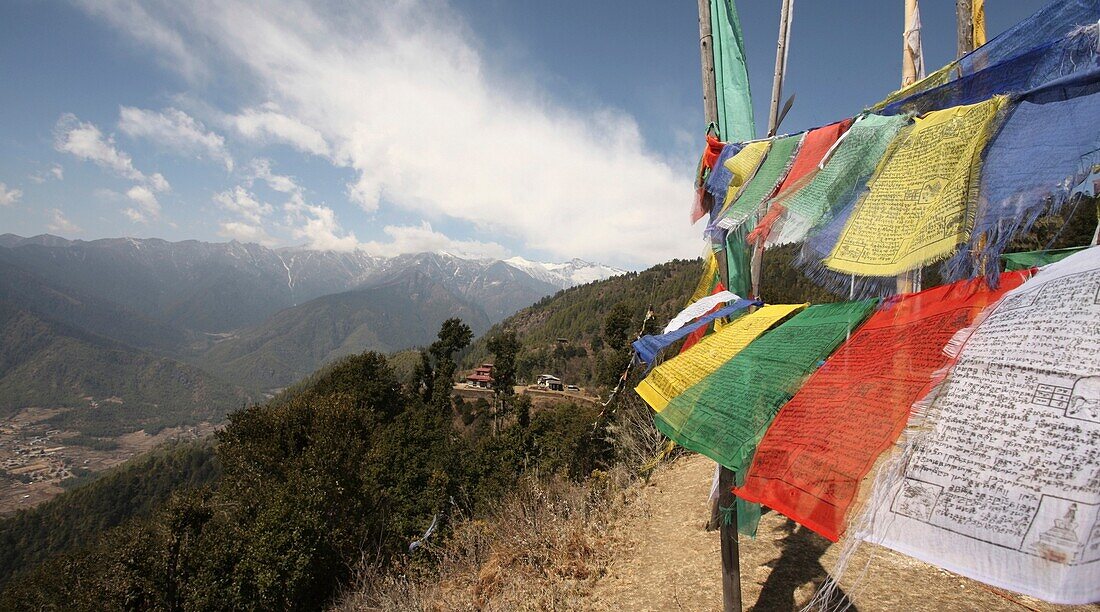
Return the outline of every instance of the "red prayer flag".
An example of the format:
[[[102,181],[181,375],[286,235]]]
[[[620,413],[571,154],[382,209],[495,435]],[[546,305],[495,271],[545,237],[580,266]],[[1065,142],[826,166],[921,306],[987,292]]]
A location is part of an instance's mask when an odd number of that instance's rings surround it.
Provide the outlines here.
[[[854,120],[850,118],[809,131],[804,138],[789,171],[773,195],[773,199],[797,189],[818,170],[818,166],[830,149],[852,124]],[[748,235],[748,241],[753,244],[761,243],[766,239],[772,225],[784,209],[780,204],[772,203],[767,214]]]
[[[726,144],[722,141],[708,133],[706,137],[707,144],[701,157],[697,170],[695,185],[695,193],[691,213],[691,223],[693,224],[709,213],[713,203],[713,199],[704,187],[705,182],[708,171],[713,169],[715,164]]]
[[[943,350],[958,330],[970,326],[983,309],[1026,280],[1027,272],[1003,273],[998,289],[990,289],[983,278],[958,282],[890,299],[870,318],[818,369],[779,412],[759,445],[742,487],[734,490],[741,499],[766,505],[835,542],[843,532],[845,515],[857,497],[862,481],[880,455],[896,441],[908,421],[911,406],[933,388],[933,374],[951,362]]]

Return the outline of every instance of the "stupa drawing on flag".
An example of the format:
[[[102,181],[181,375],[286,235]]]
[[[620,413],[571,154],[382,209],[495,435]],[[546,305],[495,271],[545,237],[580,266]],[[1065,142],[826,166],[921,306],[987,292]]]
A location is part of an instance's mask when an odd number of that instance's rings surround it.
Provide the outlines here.
[[[1074,563],[1080,550],[1083,546],[1078,537],[1077,504],[1072,502],[1069,507],[1061,518],[1054,519],[1054,525],[1039,535],[1039,540],[1031,545],[1032,550],[1047,560],[1068,564]]]

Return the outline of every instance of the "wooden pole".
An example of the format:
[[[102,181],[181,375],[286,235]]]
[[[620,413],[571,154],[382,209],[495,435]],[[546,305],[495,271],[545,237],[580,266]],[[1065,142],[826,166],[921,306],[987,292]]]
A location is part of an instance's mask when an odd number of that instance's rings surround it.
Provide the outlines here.
[[[742,608],[739,563],[739,549],[735,497],[731,491],[735,483],[733,472],[723,466],[719,473],[719,496],[718,501],[719,507],[728,509],[730,520],[728,525],[723,515],[719,529],[721,546],[723,599],[723,612],[741,612]]]
[[[709,0],[698,0],[699,28],[704,110],[705,121],[708,127],[712,124],[718,125],[718,109],[713,49],[713,38]],[[718,256],[719,278],[728,285],[728,263],[725,256]],[[712,197],[704,190],[703,197],[707,198]],[[720,206],[721,202],[713,202],[711,206]],[[719,133],[719,137],[726,138],[725,134]]]
[[[974,50],[974,34],[973,9],[971,0],[956,0],[957,34],[957,57],[961,57],[966,54]]]
[[[774,136],[778,127],[778,115],[788,48],[788,38],[790,31],[790,19],[793,0],[783,0],[781,7],[778,42],[773,82],[772,95],[770,104],[768,136]]]
[[[904,20],[903,43],[902,88],[915,82],[918,77],[918,58],[913,48],[910,44],[910,34],[914,32],[918,38],[920,33],[916,26],[917,0],[904,0],[905,13]]]
[[[791,26],[791,20],[794,0],[782,0],[775,66],[773,77],[772,97],[770,103],[768,137],[773,136],[777,133],[779,118],[779,108],[789,46],[789,37]],[[751,294],[753,298],[760,298],[760,278],[762,274],[762,261],[764,246],[762,240],[754,246],[750,261]]]
[[[722,556],[723,612],[742,612],[741,598],[738,543],[737,539],[736,514],[734,510],[732,525],[727,525],[722,520],[719,528]],[[713,39],[710,8],[710,0],[698,0],[701,64],[705,119],[708,125],[718,121],[718,114],[713,49]],[[721,466],[719,477],[719,499],[718,503],[720,507],[730,507],[734,504],[732,499],[733,473],[726,468]],[[721,256],[719,263],[721,278],[727,279],[727,271],[725,257]]]
[[[713,47],[713,39],[709,0],[698,0],[698,5],[701,61],[702,71],[703,98],[706,124],[718,123],[718,114]],[[720,135],[725,138],[725,134]]]

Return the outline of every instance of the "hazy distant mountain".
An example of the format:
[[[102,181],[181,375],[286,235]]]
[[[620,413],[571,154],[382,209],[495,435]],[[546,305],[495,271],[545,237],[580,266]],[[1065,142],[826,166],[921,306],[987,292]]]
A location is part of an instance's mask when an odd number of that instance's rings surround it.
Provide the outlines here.
[[[0,406],[0,417],[8,416],[28,406],[73,408],[55,419],[62,427],[70,427],[92,435],[114,435],[146,427],[155,428],[205,420],[217,420],[246,401],[247,397],[243,392],[196,367],[155,355],[44,318],[0,301]]]
[[[31,312],[94,334],[119,341],[136,348],[152,350],[169,354],[175,354],[185,350],[190,336],[180,329],[145,316],[109,300],[85,294],[77,290],[48,284],[39,277],[19,268],[6,259],[5,249],[0,249],[0,304]]]
[[[360,251],[344,253],[293,248],[271,249],[255,244],[120,238],[89,241],[71,241],[48,235],[25,238],[6,233],[0,237],[8,261],[33,274],[49,285],[103,298],[177,328],[208,333],[220,333],[255,325],[282,309],[322,296],[380,283],[406,270],[415,269],[430,275],[452,291],[481,306],[494,322],[560,289],[623,272],[619,270],[578,260],[564,264],[541,264],[516,257],[505,261],[461,258],[447,253],[423,253],[385,258],[372,256]]]
[[[430,343],[445,318],[459,316],[477,333],[562,288],[621,271],[576,260],[567,264],[541,264],[517,258],[507,261],[465,258],[446,253],[422,253],[383,258],[360,252],[343,253],[295,248],[272,249],[254,244],[121,238],[81,241],[43,235],[27,238],[5,233],[0,236],[0,305],[23,325],[44,325],[52,347],[69,347],[71,359],[62,350],[30,351],[11,345],[0,350],[10,372],[18,372],[23,379],[0,380],[0,405],[11,409],[28,406],[27,401],[71,403],[81,393],[95,397],[125,391],[137,402],[158,402],[157,393],[172,394],[161,403],[192,402],[199,413],[206,410],[186,382],[206,377],[225,388],[212,395],[227,397],[228,381],[252,390],[285,386],[337,357],[366,350],[394,351]],[[173,372],[182,360],[207,369],[184,373]]]
[[[429,272],[417,269],[406,269],[387,281],[365,288],[317,298],[301,305],[281,311],[260,325],[218,343],[203,358],[203,363],[232,380],[244,381],[254,387],[266,389],[285,386],[307,375],[326,363],[343,356],[370,350],[387,352],[431,343],[444,319],[457,317],[470,325],[476,335],[490,328],[491,322],[483,309],[450,289]]]

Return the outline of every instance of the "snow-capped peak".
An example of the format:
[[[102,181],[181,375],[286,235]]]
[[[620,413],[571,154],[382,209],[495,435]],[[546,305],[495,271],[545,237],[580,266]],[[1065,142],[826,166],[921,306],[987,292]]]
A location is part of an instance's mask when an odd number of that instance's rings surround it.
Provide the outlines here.
[[[502,261],[507,264],[530,275],[535,278],[562,288],[566,288],[611,277],[625,273],[624,270],[601,264],[592,263],[576,258],[566,263],[547,263],[530,261],[522,257],[516,256]]]

